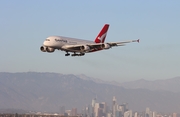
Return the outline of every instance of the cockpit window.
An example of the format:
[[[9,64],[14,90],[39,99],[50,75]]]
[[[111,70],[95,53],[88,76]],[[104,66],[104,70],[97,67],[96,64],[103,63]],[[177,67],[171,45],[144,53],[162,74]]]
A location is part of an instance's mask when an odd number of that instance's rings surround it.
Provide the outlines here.
[[[46,41],[50,41],[50,39],[46,39]]]

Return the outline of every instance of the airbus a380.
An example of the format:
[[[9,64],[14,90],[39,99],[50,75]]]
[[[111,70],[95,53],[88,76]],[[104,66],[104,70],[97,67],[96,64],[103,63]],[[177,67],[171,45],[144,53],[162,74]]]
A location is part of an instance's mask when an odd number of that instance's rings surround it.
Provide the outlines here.
[[[65,56],[69,56],[70,54],[70,52],[72,52],[71,56],[81,56],[85,55],[85,53],[95,52],[97,51],[109,49],[112,47],[117,46],[123,46],[127,43],[134,42],[139,42],[139,39],[135,40],[126,41],[116,42],[108,42],[106,43],[104,42],[106,37],[109,26],[109,24],[105,24],[104,26],[98,35],[95,39],[94,41],[91,41],[74,38],[67,37],[61,36],[51,36],[45,39],[43,46],[40,47],[40,50],[43,52],[47,52],[51,53],[55,51],[57,48],[57,50],[61,50],[66,52]]]

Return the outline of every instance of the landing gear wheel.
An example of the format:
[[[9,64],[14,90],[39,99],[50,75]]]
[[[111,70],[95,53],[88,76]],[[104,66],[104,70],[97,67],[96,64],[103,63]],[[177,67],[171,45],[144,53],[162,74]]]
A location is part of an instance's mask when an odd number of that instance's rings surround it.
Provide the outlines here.
[[[84,53],[77,54],[75,53],[70,55],[73,56],[84,56],[86,54]]]
[[[66,56],[69,56],[70,54],[68,52],[64,55]]]
[[[71,54],[65,54],[65,56],[69,56]]]

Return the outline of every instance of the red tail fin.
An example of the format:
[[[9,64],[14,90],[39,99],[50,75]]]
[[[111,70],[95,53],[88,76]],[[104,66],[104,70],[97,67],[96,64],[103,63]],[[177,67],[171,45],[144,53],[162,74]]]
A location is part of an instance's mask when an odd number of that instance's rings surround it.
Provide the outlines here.
[[[107,33],[109,26],[109,24],[105,24],[104,26],[94,41],[96,43],[104,43]]]

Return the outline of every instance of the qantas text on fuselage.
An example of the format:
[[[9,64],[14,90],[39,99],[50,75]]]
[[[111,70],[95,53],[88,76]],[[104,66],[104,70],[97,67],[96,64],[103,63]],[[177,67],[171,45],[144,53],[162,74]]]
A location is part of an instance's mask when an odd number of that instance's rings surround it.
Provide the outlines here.
[[[135,42],[139,42],[139,39],[135,40],[124,41],[116,42],[104,42],[106,37],[109,26],[109,24],[105,24],[104,26],[98,35],[95,39],[94,41],[90,41],[81,39],[67,37],[61,36],[51,36],[45,39],[43,46],[40,47],[40,50],[43,52],[47,52],[51,53],[55,51],[57,48],[57,50],[61,50],[66,52],[65,56],[69,56],[71,52],[72,53],[71,56],[82,56],[86,54],[84,53],[96,52],[102,50],[106,50],[111,48],[112,47],[119,46],[123,46],[127,43]]]

